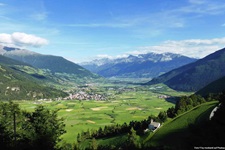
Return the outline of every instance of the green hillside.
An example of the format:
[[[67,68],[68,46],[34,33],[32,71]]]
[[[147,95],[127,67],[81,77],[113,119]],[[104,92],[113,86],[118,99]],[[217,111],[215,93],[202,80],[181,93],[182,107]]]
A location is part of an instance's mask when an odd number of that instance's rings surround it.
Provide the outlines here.
[[[225,71],[224,73],[225,67],[225,49],[221,49],[221,50],[207,56],[206,57],[195,62],[184,66],[173,70],[154,79],[148,83],[147,84],[165,83],[167,85],[172,88],[176,90],[183,91],[197,91],[204,87],[210,83],[220,78],[225,76]]]
[[[91,73],[91,72],[76,64],[63,58],[64,57],[49,55],[44,55],[27,50],[21,49],[16,49],[9,51],[5,50],[4,56],[29,64],[37,68],[49,70],[52,73],[60,73],[75,74],[77,78],[78,77],[81,78],[86,77],[90,77],[95,78],[100,77],[96,75]]]
[[[170,147],[179,149],[183,149],[185,148],[189,149],[189,139],[188,139],[191,135],[191,127],[199,124],[204,121],[208,120],[211,112],[218,104],[219,103],[214,101],[212,102],[208,102],[196,107],[193,109],[171,120],[166,123],[149,138],[145,143],[146,145],[154,147]]]
[[[197,92],[195,93],[203,96],[209,95],[207,94],[211,93],[218,93],[225,90],[225,77],[223,77],[209,84],[205,87],[201,89]]]
[[[66,96],[66,93],[63,92],[49,87],[44,86],[39,84],[41,80],[40,78],[34,77],[34,74],[27,74],[26,72],[22,71],[17,68],[18,66],[23,67],[28,67],[32,68],[32,67],[23,63],[18,62],[0,55],[0,100],[10,100],[31,99],[50,98],[54,98],[62,96]]]
[[[10,65],[18,65],[29,66],[31,65],[15,60],[10,58],[0,55],[0,62],[1,64]]]

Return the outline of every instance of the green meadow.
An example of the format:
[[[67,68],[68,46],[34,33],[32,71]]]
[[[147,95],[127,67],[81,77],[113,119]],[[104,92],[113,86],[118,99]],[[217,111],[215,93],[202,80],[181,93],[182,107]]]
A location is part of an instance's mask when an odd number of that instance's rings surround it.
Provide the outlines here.
[[[66,125],[66,132],[63,136],[64,141],[71,143],[75,142],[78,133],[81,133],[81,131],[93,130],[97,129],[106,125],[117,124],[123,124],[124,122],[128,123],[133,120],[133,121],[138,120],[137,121],[145,119],[151,115],[158,115],[159,112],[167,110],[169,107],[174,106],[174,104],[165,100],[164,98],[158,98],[163,94],[163,90],[167,95],[169,88],[165,87],[158,89],[154,87],[143,87],[134,91],[126,91],[119,94],[115,94],[114,98],[106,101],[84,100],[72,100],[50,101],[17,101],[22,109],[29,111],[33,111],[37,105],[43,105],[50,109],[54,110],[58,109],[58,116],[63,117]],[[169,92],[169,93],[175,96],[181,94],[175,91]]]
[[[167,145],[179,147],[184,147],[189,145],[185,145],[184,141],[187,141],[190,133],[190,127],[199,123],[205,120],[208,120],[211,112],[218,104],[217,100],[212,102],[208,102],[194,108],[189,111],[184,113],[173,119],[167,122],[160,128],[154,133],[149,136],[145,141],[146,145],[158,146]]]

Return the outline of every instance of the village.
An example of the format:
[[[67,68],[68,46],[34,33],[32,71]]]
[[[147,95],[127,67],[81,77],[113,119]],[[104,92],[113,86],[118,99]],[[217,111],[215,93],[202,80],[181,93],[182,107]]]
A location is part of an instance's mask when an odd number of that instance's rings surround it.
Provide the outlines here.
[[[104,96],[99,94],[93,93],[87,93],[83,91],[79,91],[81,92],[78,92],[74,94],[71,94],[67,97],[63,99],[66,100],[74,100],[72,99],[81,100],[96,100],[98,101],[107,100],[106,96]]]

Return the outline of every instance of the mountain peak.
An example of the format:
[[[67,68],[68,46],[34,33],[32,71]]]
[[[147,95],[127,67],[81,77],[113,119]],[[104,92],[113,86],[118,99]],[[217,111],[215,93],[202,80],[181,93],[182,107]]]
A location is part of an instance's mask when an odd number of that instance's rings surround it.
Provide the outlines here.
[[[179,67],[188,63],[195,61],[196,59],[183,56],[178,54],[168,53],[159,54],[155,53],[146,53],[148,54],[130,55],[126,57],[114,59],[107,59],[103,58],[88,62],[79,64],[87,69],[88,69],[93,72],[97,73],[102,76],[107,77],[119,76],[126,77],[154,77],[178,67]]]
[[[42,69],[46,69],[52,72],[53,73],[63,73],[72,74],[77,77],[82,77],[80,78],[87,77],[93,78],[97,77],[96,75],[91,73],[91,72],[76,64],[72,62],[67,60],[60,56],[46,55],[40,54],[29,50],[17,48],[2,46],[0,46],[0,54],[7,57],[21,62],[26,63],[37,68]]]
[[[1,46],[0,47],[0,54],[3,55],[7,55],[5,56],[10,55],[19,55],[23,56],[30,55],[42,55],[35,52],[24,49],[17,48],[15,47]]]

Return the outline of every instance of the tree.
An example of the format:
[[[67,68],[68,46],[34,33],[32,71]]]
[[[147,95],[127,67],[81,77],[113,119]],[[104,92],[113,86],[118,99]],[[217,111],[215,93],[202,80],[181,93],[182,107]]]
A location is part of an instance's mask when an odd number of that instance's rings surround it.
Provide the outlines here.
[[[158,120],[159,118],[160,122],[165,122],[167,119],[167,115],[165,111],[161,111],[158,115]]]
[[[128,138],[126,144],[126,149],[140,149],[141,148],[140,137],[137,135],[135,130],[133,129],[135,128],[131,128],[130,133],[128,133]]]
[[[174,107],[172,107],[168,109],[167,112],[167,116],[170,118],[174,118],[176,116],[176,112]]]
[[[18,126],[17,128],[16,121],[16,117],[21,118],[21,110],[19,109],[19,105],[12,102],[8,102],[10,103],[0,103],[0,144],[1,148],[9,149],[10,148],[16,147],[17,143],[17,137],[22,137],[20,136],[19,136],[17,132],[16,133]]]
[[[92,138],[91,145],[91,150],[97,150],[98,148],[98,144],[95,138]]]
[[[77,139],[77,143],[80,143],[82,140],[80,134],[78,132]]]
[[[23,127],[23,129],[27,131],[27,138],[29,138],[31,143],[30,143],[33,149],[51,150],[56,149],[56,144],[61,140],[60,137],[61,135],[65,133],[65,124],[63,123],[63,119],[59,119],[57,115],[57,111],[51,111],[47,109],[40,105],[40,106],[37,107],[33,113],[25,113],[27,120],[26,124]]]

